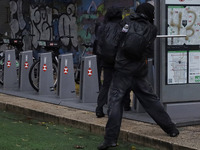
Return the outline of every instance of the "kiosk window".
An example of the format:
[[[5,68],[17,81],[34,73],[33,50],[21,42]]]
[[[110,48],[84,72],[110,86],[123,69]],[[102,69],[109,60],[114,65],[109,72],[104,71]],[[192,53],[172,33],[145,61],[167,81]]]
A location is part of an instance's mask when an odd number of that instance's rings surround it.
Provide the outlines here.
[[[184,45],[182,44],[191,45],[199,45],[200,43],[200,6],[168,6],[168,35],[187,35],[187,37],[185,38],[177,38],[171,39],[173,38],[168,38],[168,45]]]
[[[187,51],[168,51],[168,84],[178,84],[187,83]]]
[[[189,51],[189,83],[200,83],[200,50],[198,51]]]
[[[198,1],[198,5],[196,4],[185,4],[181,5],[178,1],[176,5],[175,2],[176,1],[166,0],[167,3],[166,8],[167,22],[166,31],[168,35],[186,35],[186,37],[176,38],[168,38],[166,42],[166,47],[167,67],[166,69],[167,73],[166,80],[167,84],[185,84],[200,83],[200,1]]]

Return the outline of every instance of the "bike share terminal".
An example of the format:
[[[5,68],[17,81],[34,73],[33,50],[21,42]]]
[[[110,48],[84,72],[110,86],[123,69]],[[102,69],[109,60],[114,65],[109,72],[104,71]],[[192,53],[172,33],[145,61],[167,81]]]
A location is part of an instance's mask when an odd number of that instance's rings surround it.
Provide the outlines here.
[[[200,79],[200,13],[200,1],[196,0],[187,0],[183,1],[177,0],[159,0],[155,2],[156,14],[155,19],[155,23],[158,28],[158,36],[155,43],[155,54],[154,58],[155,72],[155,79],[154,83],[155,89],[170,116],[178,122],[185,124],[198,123],[200,122]]]

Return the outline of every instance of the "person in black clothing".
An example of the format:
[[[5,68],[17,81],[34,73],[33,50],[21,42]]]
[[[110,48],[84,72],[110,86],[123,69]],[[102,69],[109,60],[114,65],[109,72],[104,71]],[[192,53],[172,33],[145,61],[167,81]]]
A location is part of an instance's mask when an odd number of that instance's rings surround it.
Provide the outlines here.
[[[139,101],[146,111],[161,128],[165,132],[170,136],[174,137],[178,136],[179,132],[175,125],[171,120],[169,116],[165,111],[157,95],[155,94],[151,85],[147,80],[147,76],[148,70],[147,65],[145,62],[145,58],[153,52],[152,46],[148,46],[144,55],[141,59],[135,59],[137,60],[127,58],[122,50],[123,49],[119,49],[116,57],[115,64],[115,71],[111,85],[109,90],[108,101],[108,119],[105,132],[104,141],[101,145],[98,146],[98,150],[104,150],[108,148],[117,146],[117,142],[120,131],[121,124],[123,111],[123,103],[124,99],[123,98],[126,92],[132,89]],[[123,26],[128,23],[129,24],[133,23],[133,27],[136,23],[135,22],[139,20],[142,22],[140,27],[137,23],[137,29],[143,29],[144,22],[146,22],[145,27],[149,27],[152,31],[152,36],[155,40],[157,30],[153,24],[154,8],[151,4],[147,3],[143,3],[137,7],[135,15],[134,13],[124,19],[122,23]]]
[[[100,118],[105,116],[104,112],[103,111],[103,107],[107,102],[108,96],[108,92],[112,78],[114,70],[114,61],[112,62],[109,61],[109,59],[104,57],[104,55],[100,56],[98,56],[98,50],[102,50],[101,49],[100,47],[96,52],[98,57],[101,57],[101,64],[103,68],[103,83],[101,87],[97,101],[96,114],[97,117]],[[122,18],[122,12],[119,8],[113,7],[112,7],[108,9],[105,15],[104,22],[104,23],[99,26],[98,29],[97,33],[98,41],[102,43],[103,46],[103,40],[106,38],[101,34],[105,33],[105,29],[106,31],[106,35],[113,34],[116,34],[112,40],[111,42],[115,43],[117,39],[118,40],[118,34],[116,33],[120,32],[121,28],[119,24],[121,22]],[[126,109],[130,108],[130,91],[128,94],[128,91],[124,98],[126,99],[125,101],[127,102],[125,108],[126,106]],[[117,23],[119,27],[117,31],[114,33],[111,30],[111,28],[115,28],[117,25]],[[117,47],[116,50],[117,52]],[[103,53],[102,51],[101,53]]]
[[[100,47],[98,42],[100,37],[99,38],[100,32],[99,34],[100,30],[101,26],[102,28],[102,24],[99,22],[98,21],[95,25],[95,39],[93,45],[93,54],[96,55],[97,59],[97,66],[98,78],[99,84],[99,88],[100,90],[102,85],[101,82],[101,78],[102,66],[101,61],[102,63],[101,59],[101,57],[102,56],[98,55],[97,51],[101,48]]]

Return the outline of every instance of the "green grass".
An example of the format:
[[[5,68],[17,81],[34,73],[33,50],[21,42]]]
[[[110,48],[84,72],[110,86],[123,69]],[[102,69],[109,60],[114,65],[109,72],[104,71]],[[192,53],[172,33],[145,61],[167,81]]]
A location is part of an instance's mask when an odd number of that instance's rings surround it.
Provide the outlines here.
[[[2,111],[0,109],[0,150],[75,150],[79,149],[88,150],[96,150],[98,145],[103,141],[103,137],[98,135],[93,134],[82,130],[62,125],[58,125],[48,122],[43,122],[29,118],[25,116],[8,112]],[[147,148],[130,143],[126,142],[121,142],[120,140],[118,148],[113,148],[113,150],[152,150],[154,149]]]

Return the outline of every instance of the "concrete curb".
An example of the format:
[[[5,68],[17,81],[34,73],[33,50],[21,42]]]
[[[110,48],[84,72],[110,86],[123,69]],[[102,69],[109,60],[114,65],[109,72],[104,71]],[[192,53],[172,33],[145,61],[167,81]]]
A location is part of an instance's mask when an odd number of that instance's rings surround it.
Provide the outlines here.
[[[104,134],[105,128],[106,118],[103,120],[99,120],[93,119],[92,121],[84,120],[80,115],[79,119],[77,118],[63,116],[53,112],[54,111],[40,110],[33,107],[35,107],[34,105],[31,109],[30,106],[24,107],[26,106],[21,104],[25,101],[31,101],[26,99],[16,104],[12,104],[9,102],[0,102],[0,109],[3,110],[22,114],[28,116],[32,118],[36,118],[40,120],[57,123],[58,124],[62,124],[75,127],[81,129],[94,133],[102,135]],[[131,142],[135,143],[154,148],[160,150],[194,150],[196,149],[192,148],[173,142],[162,139],[156,138],[148,135],[140,134],[140,132],[134,132],[131,130],[121,128],[120,137],[122,140]],[[49,105],[52,107],[58,107],[58,109],[61,109],[62,107],[55,105],[46,103],[45,105]],[[87,116],[87,111],[77,110],[76,111],[82,111],[82,113],[86,113],[83,115]],[[33,103],[43,103],[41,102],[33,101]],[[72,111],[75,111],[75,110],[76,109],[72,110],[74,108],[68,108]],[[94,112],[93,114],[89,113],[88,115],[94,115]],[[20,101],[23,98],[19,98]],[[160,127],[155,127],[158,128]]]

